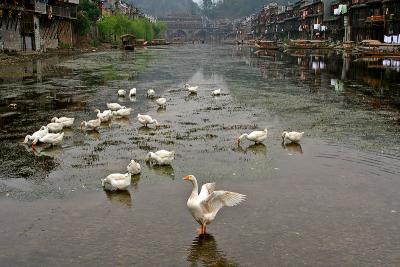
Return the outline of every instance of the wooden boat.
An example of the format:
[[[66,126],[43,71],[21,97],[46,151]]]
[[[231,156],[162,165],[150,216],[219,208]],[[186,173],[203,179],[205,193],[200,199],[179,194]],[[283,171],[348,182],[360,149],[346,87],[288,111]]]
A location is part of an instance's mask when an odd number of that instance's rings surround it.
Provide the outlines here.
[[[286,49],[325,49],[330,48],[329,44],[327,41],[319,40],[290,40],[285,46]]]
[[[168,42],[164,39],[153,39],[148,45],[154,46],[163,45],[168,45],[171,43],[169,42]]]
[[[120,36],[122,43],[122,45],[123,49],[128,50],[134,50],[135,48],[135,43],[136,37],[134,35],[130,34],[127,34]]]
[[[271,41],[260,40],[256,42],[255,45],[256,48],[262,50],[277,50],[278,48],[277,42]]]
[[[363,40],[356,48],[356,50],[360,52],[363,56],[400,56],[400,44],[391,44],[383,43],[378,40]]]
[[[135,46],[142,46],[140,47],[146,46],[148,42],[143,39],[136,39],[135,44]]]
[[[354,49],[355,47],[355,42],[353,41],[346,41],[348,42],[343,42],[342,46],[345,51],[350,51]]]

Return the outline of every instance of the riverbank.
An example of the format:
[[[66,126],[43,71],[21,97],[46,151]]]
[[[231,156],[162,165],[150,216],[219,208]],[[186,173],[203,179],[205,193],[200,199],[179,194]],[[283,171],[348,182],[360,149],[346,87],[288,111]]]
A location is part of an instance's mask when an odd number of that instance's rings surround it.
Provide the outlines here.
[[[86,42],[85,44],[75,48],[67,48],[49,49],[45,52],[22,52],[4,53],[0,53],[0,65],[19,64],[26,62],[29,62],[34,60],[45,59],[50,58],[55,56],[66,57],[85,53],[103,51],[109,49],[111,49],[111,45],[107,43],[101,43],[96,47],[88,45]]]

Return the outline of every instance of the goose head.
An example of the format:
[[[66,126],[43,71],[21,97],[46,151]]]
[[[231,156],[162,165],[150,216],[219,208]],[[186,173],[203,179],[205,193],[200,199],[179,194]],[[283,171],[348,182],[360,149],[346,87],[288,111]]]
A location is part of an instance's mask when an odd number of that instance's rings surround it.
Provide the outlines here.
[[[80,125],[81,130],[82,128],[87,126],[87,122],[86,121],[82,121]]]
[[[183,179],[185,181],[189,181],[193,182],[197,179],[196,178],[194,175],[186,175],[188,176],[184,176]]]
[[[193,182],[191,183],[195,186],[197,184],[197,180],[195,176],[190,174],[191,175],[187,175],[182,178],[185,182],[186,181]]]
[[[154,119],[156,128],[159,129],[160,127],[160,125],[156,119]]]
[[[150,162],[154,157],[156,155],[152,152],[150,152],[146,155],[145,160],[146,162]]]
[[[56,122],[58,119],[57,117],[53,117],[51,120],[52,123]]]
[[[286,136],[288,133],[287,131],[283,131],[282,136],[281,134],[282,138],[282,141],[284,141]]]
[[[98,113],[102,113],[101,112],[99,109],[95,109],[94,112]]]

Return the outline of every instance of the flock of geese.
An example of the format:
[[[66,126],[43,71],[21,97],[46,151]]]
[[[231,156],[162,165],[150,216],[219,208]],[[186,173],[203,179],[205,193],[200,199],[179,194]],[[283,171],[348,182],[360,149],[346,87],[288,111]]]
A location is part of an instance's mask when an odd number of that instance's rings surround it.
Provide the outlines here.
[[[184,176],[183,180],[192,182],[192,191],[187,202],[187,206],[194,219],[200,224],[199,234],[205,234],[207,225],[211,223],[215,218],[219,210],[225,206],[234,206],[244,201],[246,196],[242,194],[234,192],[219,190],[215,190],[215,183],[209,183],[203,184],[199,194],[199,187],[196,177],[192,175]],[[75,119],[66,117],[54,117],[48,125],[42,127],[31,135],[27,135],[24,140],[24,144],[31,143],[33,150],[38,142],[54,146],[61,145],[64,137],[63,129],[73,127]],[[108,109],[101,112],[98,108],[93,111],[97,113],[96,119],[81,122],[80,125],[81,130],[94,131],[98,129],[102,123],[107,122],[115,118],[122,118],[130,116],[132,108],[127,108],[117,103],[106,103]],[[136,175],[141,173],[141,165],[134,160],[132,160],[126,168],[126,173],[113,173],[101,180],[102,187],[106,190],[127,190],[131,183],[132,175]],[[160,150],[155,152],[148,152],[144,160],[151,165],[171,165],[175,157],[175,151]],[[235,142],[239,145],[243,138],[258,144],[267,139],[268,129],[241,134]],[[290,132],[284,131],[282,134],[282,143],[289,142],[299,142],[303,136],[305,132]],[[157,130],[160,126],[159,122],[149,115],[137,114],[137,121],[146,127],[153,124]],[[151,99],[155,99],[155,101],[161,108],[165,108],[167,102],[166,98],[156,98],[156,92],[152,89],[148,89],[146,96]],[[197,94],[199,86],[191,86],[185,83],[184,88],[191,94]],[[136,88],[132,88],[129,92],[129,97],[135,97],[137,92]],[[118,90],[118,97],[125,97],[128,93],[124,90]],[[221,96],[221,89],[211,91],[212,96]]]

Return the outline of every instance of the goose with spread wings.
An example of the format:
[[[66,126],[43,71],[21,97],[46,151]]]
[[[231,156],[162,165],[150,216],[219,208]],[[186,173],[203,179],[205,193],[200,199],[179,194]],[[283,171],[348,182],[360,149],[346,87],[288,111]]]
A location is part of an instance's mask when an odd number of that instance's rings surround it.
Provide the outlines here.
[[[187,206],[189,210],[194,218],[200,225],[199,234],[205,234],[207,225],[211,223],[215,218],[218,212],[222,207],[227,206],[235,206],[239,204],[245,200],[246,196],[242,194],[228,191],[219,190],[215,190],[215,183],[207,183],[203,185],[199,195],[198,190],[198,185],[196,177],[192,175],[187,176],[183,177],[184,180],[192,182],[193,188],[190,196],[187,202]]]

